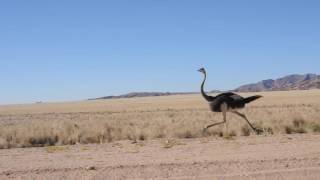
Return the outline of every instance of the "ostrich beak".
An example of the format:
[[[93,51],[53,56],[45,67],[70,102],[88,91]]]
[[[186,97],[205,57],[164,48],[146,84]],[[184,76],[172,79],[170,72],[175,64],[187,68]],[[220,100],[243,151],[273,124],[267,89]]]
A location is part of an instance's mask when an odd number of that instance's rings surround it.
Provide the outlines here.
[[[204,71],[204,68],[201,68],[197,71],[204,73],[205,69]]]

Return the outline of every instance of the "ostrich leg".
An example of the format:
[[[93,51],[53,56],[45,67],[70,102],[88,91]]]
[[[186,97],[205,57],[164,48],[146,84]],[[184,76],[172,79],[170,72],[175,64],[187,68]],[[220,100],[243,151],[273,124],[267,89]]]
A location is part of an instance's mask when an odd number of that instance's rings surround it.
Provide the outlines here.
[[[259,134],[263,131],[260,129],[255,128],[251,123],[250,123],[245,114],[243,114],[237,111],[230,111],[233,113],[241,117],[245,120],[246,120],[246,121],[253,130],[258,134]]]
[[[224,103],[221,105],[221,109],[223,114],[223,121],[221,122],[215,123],[207,126],[202,130],[205,131],[208,129],[217,125],[224,124],[226,123],[226,114],[228,107],[226,103]],[[228,128],[227,125],[225,126],[226,130]]]
[[[221,106],[222,113],[223,115],[223,119],[225,123],[225,135],[228,135],[228,128],[227,115],[227,111],[228,107],[226,103],[223,103]]]
[[[207,126],[204,128],[204,132],[205,131],[210,128],[215,126],[218,125],[226,123],[226,121],[222,121],[222,122],[215,123]]]

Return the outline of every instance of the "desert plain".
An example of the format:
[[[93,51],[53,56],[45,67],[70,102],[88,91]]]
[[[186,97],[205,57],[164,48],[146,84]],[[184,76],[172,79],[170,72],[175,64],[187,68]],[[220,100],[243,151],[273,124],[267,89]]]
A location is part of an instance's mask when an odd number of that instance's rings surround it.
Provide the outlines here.
[[[263,130],[263,134],[257,135],[251,130],[244,120],[232,114],[227,115],[229,129],[227,134],[223,124],[204,132],[202,128],[211,123],[222,121],[222,114],[210,112],[208,105],[199,94],[123,99],[85,101],[58,103],[40,103],[21,105],[0,105],[0,179],[319,179],[320,175],[320,90],[308,90],[306,91],[284,91],[274,92],[240,93],[244,97],[259,94],[264,97],[249,104],[245,109],[241,110],[255,126]]]

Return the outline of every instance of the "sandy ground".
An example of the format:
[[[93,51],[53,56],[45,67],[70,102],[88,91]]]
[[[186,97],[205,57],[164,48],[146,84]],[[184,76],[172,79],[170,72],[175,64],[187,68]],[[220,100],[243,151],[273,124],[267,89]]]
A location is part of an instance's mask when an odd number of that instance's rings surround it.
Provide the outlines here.
[[[304,134],[306,135],[286,135],[264,136],[239,137],[229,140],[221,138],[211,138],[176,140],[158,140],[139,142],[135,143],[128,141],[124,141],[99,145],[76,145],[72,146],[56,147],[13,149],[6,149],[0,150],[0,179],[180,179],[291,179],[319,179],[320,175],[320,135]]]

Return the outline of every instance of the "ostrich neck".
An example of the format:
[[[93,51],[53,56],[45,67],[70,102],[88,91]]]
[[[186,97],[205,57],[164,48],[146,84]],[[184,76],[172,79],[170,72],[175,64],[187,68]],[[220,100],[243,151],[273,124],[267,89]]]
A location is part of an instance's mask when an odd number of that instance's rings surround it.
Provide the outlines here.
[[[204,98],[208,101],[212,100],[211,99],[210,96],[207,95],[204,90],[204,85],[206,81],[207,76],[205,72],[204,75],[204,79],[201,85],[201,93]]]

